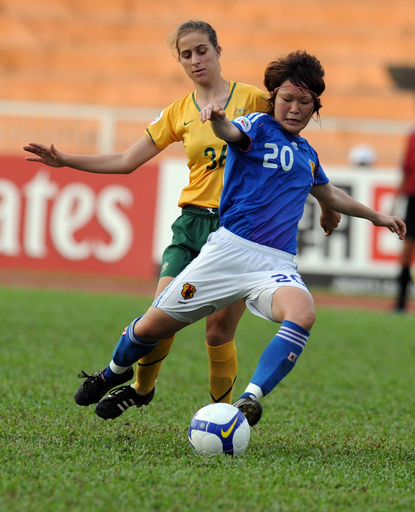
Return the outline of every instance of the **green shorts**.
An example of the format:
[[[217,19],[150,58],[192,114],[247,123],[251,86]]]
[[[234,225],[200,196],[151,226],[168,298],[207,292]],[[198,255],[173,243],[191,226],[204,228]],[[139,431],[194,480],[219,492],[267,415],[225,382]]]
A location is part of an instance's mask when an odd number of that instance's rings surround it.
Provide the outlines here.
[[[162,257],[160,277],[170,276],[175,277],[198,255],[202,247],[206,243],[209,233],[216,231],[219,227],[219,213],[218,209],[209,208],[203,208],[187,205],[182,208],[182,215],[173,223],[172,228],[173,235],[172,242],[165,250]]]

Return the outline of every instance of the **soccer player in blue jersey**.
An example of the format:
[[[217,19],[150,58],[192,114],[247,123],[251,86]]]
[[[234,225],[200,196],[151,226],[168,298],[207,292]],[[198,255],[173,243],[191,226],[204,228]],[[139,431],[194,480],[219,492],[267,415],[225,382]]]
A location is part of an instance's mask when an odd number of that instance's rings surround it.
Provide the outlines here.
[[[220,203],[220,229],[211,235],[199,254],[156,299],[145,315],[134,320],[124,331],[115,349],[108,370],[120,374],[155,348],[161,339],[169,337],[186,326],[242,299],[254,314],[282,325],[263,352],[248,387],[235,404],[246,416],[250,425],[256,424],[262,415],[261,398],[269,393],[292,369],[305,346],[315,319],[315,311],[312,297],[298,272],[295,260],[298,223],[302,216],[307,197],[309,193],[333,211],[370,220],[374,225],[386,227],[403,239],[406,231],[405,223],[396,216],[383,215],[365,206],[331,184],[321,166],[316,152],[300,134],[314,114],[318,115],[321,106],[320,97],[325,88],[323,67],[314,56],[298,51],[271,63],[266,69],[264,83],[270,94],[267,113],[255,113],[230,121],[222,107],[216,103],[205,106],[200,113],[201,122],[210,122],[216,136],[229,144],[224,176],[224,185]],[[116,390],[96,404],[95,413],[105,418],[118,416],[131,404],[119,402]]]

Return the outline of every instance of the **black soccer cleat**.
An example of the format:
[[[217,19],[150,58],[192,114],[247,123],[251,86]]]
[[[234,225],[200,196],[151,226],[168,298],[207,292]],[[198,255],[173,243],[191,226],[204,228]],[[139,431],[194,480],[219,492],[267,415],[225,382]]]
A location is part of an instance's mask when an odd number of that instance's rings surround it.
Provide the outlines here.
[[[259,401],[247,396],[244,396],[237,400],[233,405],[235,407],[239,409],[246,417],[248,422],[251,427],[257,424],[261,418],[263,409]]]
[[[90,375],[86,374],[83,370],[78,376],[80,378],[84,378],[86,379],[78,388],[74,396],[75,401],[78,405],[87,406],[99,402],[104,395],[116,386],[124,383],[132,379],[134,375],[134,371],[132,367],[130,367],[122,374],[120,374],[120,380],[114,384],[115,383],[108,383],[103,376],[106,368],[103,369]]]
[[[137,407],[146,406],[152,401],[155,393],[155,387],[148,393],[144,395],[141,395],[136,392],[133,385],[128,385],[126,386],[122,386],[114,390],[111,394],[99,401],[95,408],[95,413],[103,419],[113,419],[120,416],[129,408],[135,406]]]

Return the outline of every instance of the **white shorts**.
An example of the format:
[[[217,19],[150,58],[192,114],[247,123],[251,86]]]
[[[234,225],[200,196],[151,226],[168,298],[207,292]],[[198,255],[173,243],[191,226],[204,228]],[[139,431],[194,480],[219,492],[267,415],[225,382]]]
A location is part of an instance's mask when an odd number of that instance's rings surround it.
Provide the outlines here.
[[[284,286],[296,287],[309,292],[301,277],[291,254],[246,240],[221,227],[218,231],[211,234],[199,254],[170,284],[153,303],[153,306],[166,312],[170,316],[182,322],[193,323],[241,299],[245,300],[249,310],[256,315],[275,322],[271,309],[272,298],[275,291]]]

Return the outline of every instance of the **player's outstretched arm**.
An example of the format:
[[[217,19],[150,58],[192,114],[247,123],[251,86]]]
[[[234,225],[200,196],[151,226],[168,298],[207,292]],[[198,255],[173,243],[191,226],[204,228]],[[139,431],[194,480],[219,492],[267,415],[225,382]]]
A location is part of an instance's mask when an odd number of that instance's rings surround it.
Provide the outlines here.
[[[340,213],[355,217],[364,218],[371,221],[376,226],[381,226],[386,227],[392,232],[397,234],[402,240],[406,233],[406,225],[399,217],[382,214],[360,203],[340,189],[329,183],[324,185],[313,187],[310,193],[321,203],[331,209]]]
[[[209,120],[211,124],[213,131],[217,137],[227,142],[237,143],[248,137],[227,119],[225,110],[217,103],[210,103],[200,111],[200,116],[201,122],[204,123]]]
[[[27,152],[34,156],[27,156],[25,160],[41,163],[53,167],[69,167],[86,172],[108,174],[129,174],[161,152],[161,150],[146,136],[144,136],[124,152],[102,155],[79,155],[65,154],[57,150],[53,144],[47,146],[37,143],[32,143],[22,148]]]

